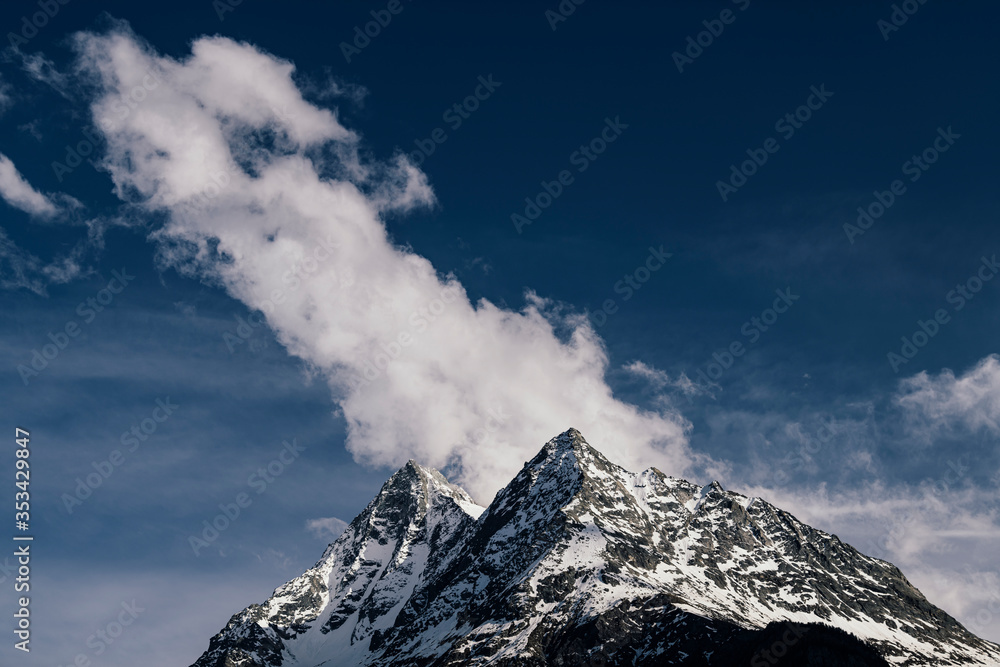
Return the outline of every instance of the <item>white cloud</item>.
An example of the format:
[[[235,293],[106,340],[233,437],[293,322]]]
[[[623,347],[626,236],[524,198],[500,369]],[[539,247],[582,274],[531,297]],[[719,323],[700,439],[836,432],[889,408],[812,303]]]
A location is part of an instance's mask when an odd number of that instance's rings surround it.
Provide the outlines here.
[[[908,433],[926,443],[946,433],[985,432],[993,434],[1000,432],[1000,357],[990,354],[958,378],[951,369],[945,369],[935,376],[930,375],[924,371],[901,381],[899,390],[893,401],[905,412],[905,422]]]
[[[685,396],[704,394],[712,395],[708,389],[694,383],[683,371],[676,379],[671,379],[666,372],[655,368],[637,360],[621,367],[628,373],[644,380],[656,391],[661,391],[668,388],[680,391]]]
[[[118,125],[105,127],[108,150],[104,163],[120,197],[167,216],[165,225],[155,234],[163,262],[221,285],[250,308],[263,310],[282,345],[328,379],[348,428],[348,447],[359,461],[397,467],[410,458],[435,467],[453,466],[456,479],[484,502],[550,437],[573,425],[620,463],[639,469],[655,464],[679,476],[701,461],[687,446],[688,421],[672,410],[645,411],[616,399],[604,378],[609,362],[602,342],[582,316],[568,315],[557,305],[530,293],[521,311],[507,310],[485,300],[472,303],[454,276],[441,276],[426,258],[391,243],[381,217],[385,212],[428,205],[435,198],[423,173],[400,157],[377,165],[359,158],[357,134],[343,127],[334,113],[308,103],[292,81],[293,65],[252,47],[219,37],[196,39],[191,56],[181,61],[158,55],[123,27],[106,34],[80,34],[76,41],[82,67],[97,76],[103,91],[91,104],[94,119],[107,117],[116,101],[154,72],[158,82]]]
[[[14,54],[21,57],[23,70],[31,78],[50,87],[57,92],[65,97],[70,98],[68,77],[57,69],[52,61],[46,58],[43,53],[26,54],[14,48]]]
[[[309,90],[317,95],[320,100],[334,99],[344,99],[357,106],[361,106],[367,96],[369,91],[363,86],[348,82],[340,81],[328,72],[325,81],[320,84],[309,84]]]
[[[0,196],[10,205],[36,217],[45,218],[54,217],[60,210],[51,198],[35,190],[24,178],[16,168],[12,161],[5,155],[0,152]]]
[[[349,524],[345,521],[336,517],[327,517],[325,518],[311,519],[306,521],[306,529],[319,538],[329,542],[336,540],[343,532]]]

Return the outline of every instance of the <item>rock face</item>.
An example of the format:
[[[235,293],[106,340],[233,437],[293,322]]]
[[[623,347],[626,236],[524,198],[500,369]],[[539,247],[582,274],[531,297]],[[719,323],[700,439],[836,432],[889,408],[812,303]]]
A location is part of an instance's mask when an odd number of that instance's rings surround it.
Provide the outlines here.
[[[608,461],[573,428],[548,442],[485,509],[436,471],[409,462],[393,476],[313,568],[276,590],[270,599],[234,615],[193,667],[307,667],[497,665],[750,665],[811,664],[816,655],[831,659],[823,665],[1000,665],[1000,647],[977,637],[924,598],[892,564],[863,555],[834,536],[812,528],[765,501],[726,491],[717,483],[702,487],[665,475],[654,467],[636,475]]]

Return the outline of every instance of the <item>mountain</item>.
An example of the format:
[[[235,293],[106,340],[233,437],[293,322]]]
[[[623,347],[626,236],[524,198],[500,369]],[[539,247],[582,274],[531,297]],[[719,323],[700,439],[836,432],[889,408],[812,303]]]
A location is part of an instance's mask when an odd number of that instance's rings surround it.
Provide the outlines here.
[[[1000,665],[1000,647],[977,637],[931,603],[890,563],[866,556],[833,536],[804,524],[766,501],[724,490],[717,482],[701,487],[651,468],[637,475],[613,464],[572,428],[548,442],[485,509],[436,471],[410,462],[393,475],[313,568],[276,590],[269,600],[236,613],[193,667],[282,667],[516,665],[783,665]]]

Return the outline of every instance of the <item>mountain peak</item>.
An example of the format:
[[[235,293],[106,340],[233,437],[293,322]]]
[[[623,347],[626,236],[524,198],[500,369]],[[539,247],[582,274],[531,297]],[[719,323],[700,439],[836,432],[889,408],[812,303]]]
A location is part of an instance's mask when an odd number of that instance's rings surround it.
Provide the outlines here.
[[[573,427],[569,427],[563,434],[557,437],[566,437],[585,441],[582,433],[577,429]]]
[[[564,432],[548,441],[543,448],[555,451],[575,450],[583,446],[590,447],[582,433],[576,429],[571,427]]]
[[[569,429],[548,441],[531,461],[527,462],[509,488],[502,491],[499,495],[515,496],[523,500],[530,494],[526,494],[524,484],[533,489],[548,489],[548,493],[556,492],[561,496],[568,492],[567,501],[591,474],[597,471],[606,471],[617,467],[605,458],[601,453],[588,443],[581,432],[574,428]]]
[[[590,444],[579,430],[571,428],[547,442],[529,466],[540,467],[539,464],[547,466],[556,460],[559,467],[571,467],[574,471],[574,477],[586,477],[594,474],[601,475],[631,475],[621,467],[613,463],[598,450]]]
[[[413,484],[428,481],[433,481],[449,487],[453,486],[439,471],[433,468],[421,465],[412,459],[410,459],[393,474],[386,482],[382,488],[397,486],[401,488],[408,487]]]
[[[432,468],[428,468],[419,464],[414,459],[410,459],[392,476],[394,477],[398,475],[408,478],[416,478],[426,476],[436,471]]]
[[[375,500],[394,498],[405,503],[412,502],[429,502],[438,496],[452,499],[467,513],[476,518],[483,510],[465,490],[453,484],[437,469],[421,465],[411,458],[387,480]]]
[[[579,430],[572,427],[548,441],[529,465],[536,463],[558,460],[562,465],[571,464],[581,473],[587,468],[595,467],[602,469],[610,467],[617,468],[619,467],[610,462],[602,453],[590,444]]]

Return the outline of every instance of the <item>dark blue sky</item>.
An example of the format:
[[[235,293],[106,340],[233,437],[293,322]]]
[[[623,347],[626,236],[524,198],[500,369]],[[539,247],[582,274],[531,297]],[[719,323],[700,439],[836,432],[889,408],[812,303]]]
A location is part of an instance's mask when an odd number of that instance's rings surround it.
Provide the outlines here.
[[[108,149],[89,110],[98,83],[79,69],[70,38],[79,30],[105,32],[119,18],[161,55],[183,60],[199,36],[223,35],[294,63],[296,83],[307,101],[337,110],[340,123],[361,135],[361,153],[380,162],[444,138],[419,162],[437,199],[432,207],[382,216],[392,240],[459,279],[471,297],[521,311],[528,289],[575,313],[615,311],[592,319],[610,357],[606,380],[620,400],[649,410],[668,409],[690,421],[690,448],[725,464],[725,486],[764,495],[871,554],[895,561],[928,597],[984,636],[1000,639],[997,574],[1000,377],[995,360],[1000,282],[985,282],[976,294],[955,296],[999,252],[996,8],[993,4],[926,2],[886,40],[877,23],[893,13],[891,3],[583,3],[553,30],[545,13],[558,3],[424,3],[401,0],[402,10],[348,63],[340,45],[387,3],[241,3],[221,17],[209,0],[143,8],[134,3],[70,1],[26,42],[8,47],[38,3],[16,0],[0,8],[4,48],[0,80],[0,151],[32,187],[67,213],[41,220],[10,201],[0,202],[0,344],[7,364],[0,378],[4,422],[32,430],[37,646],[29,658],[2,647],[3,664],[69,664],[79,652],[104,665],[191,663],[230,615],[313,564],[330,538],[306,529],[307,520],[354,517],[393,469],[356,464],[344,446],[347,428],[323,375],[289,354],[265,325],[231,351],[222,337],[251,312],[216,283],[166,267],[151,237],[164,221],[115,195],[109,173],[86,162],[64,174],[67,146],[92,146],[96,157]],[[248,487],[247,477],[276,458],[292,437],[305,448],[212,544],[195,556],[188,537]],[[71,515],[62,499],[167,398],[178,406]],[[98,657],[86,639],[134,598],[146,610],[120,641]],[[82,331],[26,385],[18,369],[71,321]],[[888,357],[942,308],[947,318],[913,358],[894,369]],[[77,306],[100,293],[123,267],[133,279],[91,322]],[[511,221],[554,182],[565,169],[572,179],[528,226]],[[844,231],[899,179],[893,202],[862,235]],[[680,377],[698,382],[734,342],[744,350],[711,386],[685,387]],[[679,72],[675,60],[707,23],[723,31]],[[55,279],[54,266],[70,252],[80,268],[71,280]],[[478,90],[481,98],[466,118],[446,112]],[[772,321],[777,289],[800,297]],[[754,154],[760,162],[742,182],[729,179]],[[644,272],[651,251],[671,253],[656,271]],[[9,580],[0,587],[4,609],[14,605]],[[740,185],[722,200],[718,181]],[[907,507],[921,507],[914,521],[900,520]],[[347,95],[324,97],[333,80]],[[822,424],[832,424],[833,438],[818,439]],[[538,432],[532,449],[557,433]],[[905,163],[924,155],[926,171]],[[622,368],[641,360],[645,374]]]

